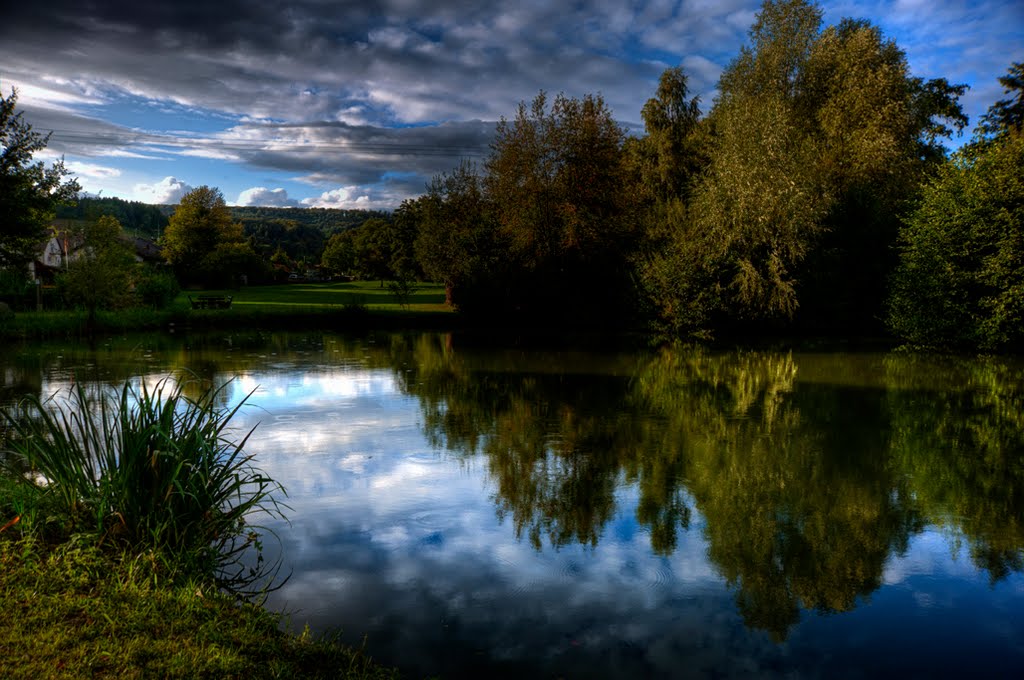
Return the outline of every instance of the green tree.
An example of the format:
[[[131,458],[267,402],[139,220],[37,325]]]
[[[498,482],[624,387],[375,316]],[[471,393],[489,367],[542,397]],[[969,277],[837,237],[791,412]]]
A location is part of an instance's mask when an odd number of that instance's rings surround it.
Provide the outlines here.
[[[750,32],[750,42],[722,74],[719,96],[709,116],[708,164],[665,251],[678,264],[662,263],[656,272],[668,294],[656,306],[674,327],[722,322],[715,316],[722,313],[730,323],[797,323],[835,330],[860,329],[880,313],[886,277],[894,263],[885,256],[896,237],[900,203],[916,189],[930,160],[941,154],[940,137],[967,123],[955,100],[965,89],[940,79],[926,82],[910,76],[904,53],[869,22],[847,19],[823,30],[821,8],[803,0],[765,1]],[[694,294],[708,297],[694,310]]]
[[[352,231],[345,231],[334,234],[328,241],[321,258],[321,267],[334,275],[349,275],[353,271],[356,261],[356,253]]]
[[[509,243],[508,257],[514,272],[515,308],[523,315],[559,323],[619,320],[630,310],[633,301],[628,259],[635,249],[640,231],[633,214],[634,197],[626,190],[628,171],[624,150],[624,134],[601,97],[588,95],[579,100],[558,94],[550,105],[543,91],[528,105],[521,103],[513,120],[500,120],[486,167],[484,183],[500,233]]]
[[[10,95],[5,98],[0,90],[0,268],[22,268],[32,261],[41,242],[45,239],[48,228],[57,206],[74,198],[80,189],[76,179],[64,180],[68,173],[61,160],[48,168],[41,162],[32,163],[32,156],[46,147],[49,139],[33,131],[31,125],[24,120],[22,112],[16,110],[17,92],[12,88]]]
[[[647,101],[641,112],[645,127],[646,136],[627,140],[627,152],[632,169],[631,186],[643,203],[642,215],[646,233],[636,263],[648,313],[659,333],[670,338],[680,335],[687,329],[704,327],[711,307],[707,297],[717,297],[714,280],[700,280],[696,273],[704,270],[691,260],[693,253],[685,250],[679,236],[686,231],[693,185],[707,164],[705,127],[701,125],[698,97],[689,97],[686,75],[681,68],[671,68],[662,73],[655,96]]]
[[[174,267],[179,279],[184,282],[223,284],[225,276],[247,273],[245,267],[255,266],[256,257],[250,245],[244,239],[241,225],[233,221],[220,190],[203,185],[191,191],[183,197],[170,219],[162,240],[163,252],[168,262]]]
[[[68,263],[66,271],[59,276],[58,284],[64,297],[70,304],[83,306],[87,312],[87,329],[95,328],[96,312],[100,309],[116,309],[130,305],[134,300],[131,292],[132,274],[136,264],[127,244],[122,238],[121,224],[112,216],[103,216],[94,222],[88,223],[73,237],[81,239],[82,245],[77,256]]]
[[[926,187],[918,207],[906,218],[899,245],[900,264],[894,275],[888,313],[889,325],[897,335],[915,344],[1017,350],[1024,348],[1024,133],[1014,131],[955,154]]]
[[[696,132],[700,122],[699,97],[689,97],[688,80],[682,67],[668,68],[661,74],[655,96],[647,100],[641,112],[647,136],[640,138],[631,138],[629,147],[640,175],[638,179],[641,188],[649,190],[659,201],[684,200],[688,195],[691,182],[704,164]]]
[[[446,301],[464,311],[479,313],[489,306],[496,308],[505,307],[499,300],[493,299],[492,292],[501,288],[506,276],[500,253],[507,252],[507,246],[496,231],[492,208],[485,194],[483,180],[472,163],[465,161],[454,171],[433,177],[425,196],[420,199],[420,226],[415,245],[416,257],[426,276],[445,285]]]
[[[385,281],[392,278],[392,271],[390,266],[393,250],[390,225],[387,220],[380,218],[370,218],[355,230],[353,237],[355,246],[356,266],[361,278],[368,279],[379,279],[381,287],[385,285]]]
[[[1010,67],[1007,75],[999,78],[999,82],[1004,86],[1006,94],[1011,94],[1010,98],[998,101],[990,107],[983,119],[979,131],[983,135],[999,135],[1013,131],[1020,132],[1024,129],[1024,62],[1013,62]]]

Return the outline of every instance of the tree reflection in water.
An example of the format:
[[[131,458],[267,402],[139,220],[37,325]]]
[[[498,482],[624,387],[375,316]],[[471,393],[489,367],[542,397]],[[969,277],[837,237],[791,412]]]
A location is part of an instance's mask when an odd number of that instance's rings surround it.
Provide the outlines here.
[[[769,352],[711,352],[697,348],[666,350],[627,369],[624,362],[559,371],[559,357],[534,354],[517,360],[454,350],[444,337],[421,336],[402,347],[405,388],[420,399],[426,432],[434,445],[464,455],[483,454],[495,486],[498,515],[510,518],[518,536],[527,536],[537,549],[575,542],[595,547],[616,509],[616,494],[622,483],[635,483],[640,495],[635,519],[649,530],[652,550],[667,555],[675,549],[678,531],[690,527],[691,503],[703,517],[709,557],[735,591],[745,622],[783,640],[804,609],[827,613],[850,611],[880,586],[886,560],[905,551],[910,538],[932,524],[968,541],[975,563],[995,581],[1022,567],[1024,491],[1022,375],[1004,363],[964,361],[943,385],[915,383],[936,372],[910,355],[890,355],[882,362],[852,355],[838,368],[813,355]]]
[[[203,381],[220,382],[271,364],[330,373],[343,361],[392,372],[403,391],[417,398],[427,439],[436,449],[485,460],[497,513],[538,550],[576,544],[598,547],[628,488],[636,491],[635,520],[648,531],[652,551],[669,556],[698,514],[710,561],[735,590],[737,603],[746,623],[782,640],[806,609],[826,613],[848,611],[879,588],[887,560],[906,551],[910,538],[931,526],[951,537],[951,550],[965,543],[975,566],[987,572],[993,584],[1024,567],[1024,366],[1011,360],[948,358],[907,354],[798,354],[774,352],[717,352],[684,347],[654,354],[526,351],[463,346],[450,335],[411,333],[358,338],[253,333],[187,340],[151,338],[162,359],[155,363],[137,342],[76,350],[54,347],[4,363],[0,399],[45,389],[39,376],[111,385],[131,376],[186,368]]]

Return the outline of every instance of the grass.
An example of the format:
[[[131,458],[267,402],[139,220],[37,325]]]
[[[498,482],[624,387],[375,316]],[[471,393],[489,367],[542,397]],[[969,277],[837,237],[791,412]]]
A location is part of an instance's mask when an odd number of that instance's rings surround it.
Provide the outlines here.
[[[167,309],[157,310],[142,308],[98,312],[95,329],[96,334],[109,335],[128,332],[190,328],[200,330],[247,328],[320,328],[341,330],[374,328],[445,327],[456,324],[456,315],[444,302],[444,289],[440,284],[418,283],[403,305],[387,287],[381,287],[379,282],[308,283],[246,287],[236,290],[184,291]],[[0,320],[0,338],[35,339],[62,337],[79,337],[85,333],[87,315],[84,311],[62,310],[56,311],[18,312],[13,318]],[[232,295],[232,308],[224,310],[192,310],[188,298],[200,295]]]
[[[307,633],[293,635],[282,631],[280,618],[253,604],[242,602],[191,583],[166,586],[152,579],[149,566],[138,558],[71,543],[53,546],[28,537],[7,540],[0,535],[0,605],[5,623],[0,629],[0,672],[6,680],[43,680],[49,678],[243,678],[253,680],[268,678],[395,678],[397,672],[378,665],[359,651]]]
[[[81,385],[47,401],[29,398],[0,417],[0,611],[5,612],[5,625],[0,627],[0,674],[5,678],[321,678],[378,678],[396,675],[351,648],[304,633],[296,637],[281,631],[281,618],[257,606],[277,571],[259,569],[260,540],[249,520],[254,514],[282,512],[276,496],[284,490],[258,470],[243,450],[248,434],[236,443],[227,436],[229,422],[238,409],[221,408],[224,386],[209,389],[194,399],[183,394],[183,383],[166,380],[151,388],[125,383],[117,393],[87,394]],[[257,553],[253,568],[243,566],[243,555]]]
[[[233,297],[232,307],[244,310],[258,308],[271,309],[283,306],[292,308],[341,310],[345,305],[361,305],[372,311],[395,313],[405,311],[413,312],[450,313],[450,309],[445,305],[444,287],[440,284],[426,283],[416,283],[408,301],[408,305],[404,306],[386,285],[382,287],[379,281],[355,281],[357,282],[299,283],[282,285],[245,287],[238,290],[229,289],[205,291],[201,294],[220,295],[229,295]],[[177,300],[186,302],[189,295],[194,297],[197,293],[185,291]]]

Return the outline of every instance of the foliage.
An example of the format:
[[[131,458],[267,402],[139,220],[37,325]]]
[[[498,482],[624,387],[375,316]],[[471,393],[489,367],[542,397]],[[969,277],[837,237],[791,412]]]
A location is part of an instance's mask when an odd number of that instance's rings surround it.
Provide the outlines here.
[[[900,241],[900,264],[893,278],[888,320],[895,334],[917,345],[954,346],[1017,350],[1024,348],[1024,151],[1024,133],[1010,132],[998,138],[960,151],[926,186],[919,206],[907,217]]]
[[[234,222],[219,190],[202,185],[185,195],[171,217],[162,241],[163,252],[168,262],[174,266],[178,279],[184,283],[225,283],[225,277],[232,278],[244,273],[260,274],[257,270],[259,260],[249,244],[244,240],[241,225]]]
[[[233,206],[229,208],[232,218],[247,226],[253,226],[276,223],[296,223],[301,227],[310,227],[322,232],[325,236],[355,228],[370,218],[386,218],[387,214],[379,211],[350,209],[318,208],[286,208],[262,206]],[[303,228],[302,233],[306,233]]]
[[[999,82],[1004,86],[1005,93],[1013,96],[1009,98],[1000,100],[993,104],[986,113],[979,128],[979,132],[984,135],[998,135],[1015,131],[1020,132],[1024,131],[1024,62],[1013,62],[1009,68],[1007,75],[999,78]]]
[[[31,125],[24,121],[22,112],[16,110],[17,92],[13,88],[6,98],[0,90],[0,225],[0,269],[10,267],[21,268],[33,260],[40,242],[44,240],[47,228],[57,206],[74,198],[80,188],[76,180],[64,180],[68,173],[61,160],[48,168],[41,162],[32,163],[32,156],[46,147],[49,139],[33,131]]]
[[[379,218],[371,218],[365,222],[354,232],[353,237],[357,270],[361,278],[380,280],[382,288],[385,280],[391,278],[392,273],[390,265],[393,245],[390,232],[390,226],[387,220]]]
[[[275,495],[284,489],[260,472],[242,450],[248,434],[238,444],[229,439],[228,422],[246,400],[230,411],[216,405],[224,398],[226,385],[207,389],[194,399],[184,394],[185,384],[165,379],[152,388],[126,382],[116,396],[105,393],[91,396],[79,382],[64,396],[45,400],[28,396],[15,414],[3,413],[12,433],[10,445],[16,461],[46,481],[40,486],[33,475],[17,477],[40,499],[50,500],[71,533],[83,533],[125,545],[134,550],[151,551],[165,560],[172,578],[214,577],[218,585],[236,592],[250,592],[266,574],[243,565],[242,558],[253,547],[262,565],[262,543],[250,517],[259,513],[282,514]]]
[[[161,235],[168,222],[167,216],[159,207],[135,201],[128,201],[114,197],[94,197],[82,196],[73,202],[57,207],[56,216],[60,219],[95,220],[104,214],[116,218],[128,233],[155,240]]]
[[[659,205],[660,241],[643,274],[651,300],[665,327],[686,333],[721,325],[720,313],[730,323],[790,324],[794,320],[802,325],[837,330],[864,329],[880,311],[885,278],[894,263],[885,255],[896,238],[898,207],[914,190],[929,162],[942,152],[937,140],[967,123],[956,101],[965,88],[940,79],[926,82],[909,75],[904,52],[867,21],[846,19],[823,30],[821,8],[803,0],[765,1],[750,32],[750,42],[722,74],[719,96],[706,122],[703,143],[690,142],[690,167],[700,167],[700,154],[706,154],[707,167],[696,184],[678,191],[684,205]],[[685,158],[673,161],[685,176]]]
[[[244,235],[251,240],[254,249],[263,256],[280,250],[293,260],[317,261],[321,257],[326,239],[324,232],[317,227],[305,224],[293,219],[255,220],[251,218],[241,220]]]
[[[389,267],[396,281],[403,283],[422,279],[422,268],[417,261],[415,245],[418,237],[423,216],[422,205],[421,201],[408,199],[400,204],[393,214],[390,224],[390,231],[392,243]]]
[[[356,263],[356,251],[352,231],[338,232],[329,238],[321,257],[321,267],[333,275],[348,275],[354,270]]]
[[[121,226],[114,217],[103,216],[94,222],[86,222],[81,228],[73,230],[69,237],[82,243],[76,257],[71,258],[64,271],[58,277],[58,287],[69,304],[83,306],[88,314],[87,327],[94,328],[97,309],[119,309],[133,303],[130,287],[130,281],[135,262],[132,254],[122,238]]]
[[[699,97],[689,98],[686,74],[681,67],[667,69],[661,74],[655,96],[647,100],[641,112],[647,136],[640,138],[631,138],[632,145],[631,151],[638,157],[633,160],[639,167],[639,183],[641,188],[651,191],[658,200],[665,201],[687,196],[692,180],[707,162],[701,156],[695,133],[700,123]]]
[[[144,306],[155,309],[165,309],[171,305],[180,292],[180,287],[172,272],[145,264],[137,265],[133,275],[134,291],[137,301]]]
[[[419,200],[421,217],[415,248],[417,258],[426,276],[445,285],[447,302],[464,311],[480,314],[490,305],[504,309],[503,301],[493,299],[490,291],[500,287],[507,265],[502,258],[507,251],[507,243],[496,230],[491,205],[484,192],[483,179],[473,164],[467,161],[451,172],[434,177],[428,187],[428,193]]]
[[[562,324],[571,323],[593,324],[628,315],[633,299],[627,263],[639,237],[631,193],[623,191],[628,173],[623,150],[624,135],[601,96],[587,95],[580,99],[557,95],[548,107],[548,98],[542,91],[529,106],[521,102],[513,120],[500,120],[485,168],[484,189],[491,204],[499,235],[507,242],[510,280],[504,285],[512,292],[511,309],[524,317]],[[560,290],[558,298],[551,297],[550,290]]]

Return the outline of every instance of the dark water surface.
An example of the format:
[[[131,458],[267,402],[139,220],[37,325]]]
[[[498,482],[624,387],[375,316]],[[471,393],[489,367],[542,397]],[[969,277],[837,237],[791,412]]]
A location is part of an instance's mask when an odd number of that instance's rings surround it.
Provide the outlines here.
[[[41,346],[5,349],[0,362],[0,400],[25,391],[47,394],[77,381],[117,383],[133,375],[153,381],[180,367],[217,382],[232,378],[231,403],[256,390],[236,422],[241,430],[259,424],[247,448],[289,492],[290,524],[273,524],[290,580],[267,604],[290,613],[295,628],[337,629],[382,662],[397,665],[412,676],[636,678],[681,677],[1024,677],[1024,366],[1019,360],[958,358],[891,353],[714,352],[700,349],[654,352],[512,349],[439,334],[365,336],[238,334],[181,340],[165,337],[117,339],[95,347]]]

